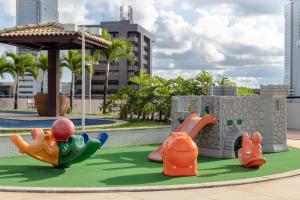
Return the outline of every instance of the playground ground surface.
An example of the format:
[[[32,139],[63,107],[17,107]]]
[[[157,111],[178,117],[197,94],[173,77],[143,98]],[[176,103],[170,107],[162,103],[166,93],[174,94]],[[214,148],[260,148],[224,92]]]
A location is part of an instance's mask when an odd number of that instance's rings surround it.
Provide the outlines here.
[[[280,173],[300,168],[300,159],[294,159],[300,157],[300,150],[292,147],[287,152],[267,154],[263,154],[267,160],[267,164],[259,169],[249,169],[242,167],[237,159],[221,159],[200,157],[198,160],[198,176],[194,177],[179,177],[175,178],[167,177],[162,174],[162,164],[151,162],[147,160],[147,154],[156,148],[158,145],[147,145],[143,146],[100,149],[93,157],[81,163],[73,165],[69,168],[65,169],[58,169],[26,156],[13,157],[0,159],[0,186],[44,187],[119,187],[126,186],[130,187],[141,186],[176,185],[213,182],[242,179],[264,176]]]

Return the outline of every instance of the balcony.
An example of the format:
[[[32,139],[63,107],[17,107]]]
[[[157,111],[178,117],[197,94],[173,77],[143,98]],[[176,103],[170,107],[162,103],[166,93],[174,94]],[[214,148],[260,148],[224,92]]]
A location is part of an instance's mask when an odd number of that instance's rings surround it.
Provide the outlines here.
[[[128,71],[139,71],[139,67],[137,66],[128,66]]]
[[[95,75],[94,77],[93,75],[93,80],[105,80],[105,75]],[[119,80],[119,75],[111,74],[109,76],[109,80]]]
[[[90,89],[95,90],[103,90],[104,89],[104,85],[92,85],[92,88]],[[108,85],[108,89],[118,90],[119,89],[119,85]]]

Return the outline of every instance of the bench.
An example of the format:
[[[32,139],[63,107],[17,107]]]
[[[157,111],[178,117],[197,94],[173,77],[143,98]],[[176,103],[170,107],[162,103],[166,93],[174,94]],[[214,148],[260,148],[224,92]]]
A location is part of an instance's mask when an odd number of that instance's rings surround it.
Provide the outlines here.
[[[34,101],[30,99],[28,99],[27,102],[28,109],[35,109],[36,107]]]

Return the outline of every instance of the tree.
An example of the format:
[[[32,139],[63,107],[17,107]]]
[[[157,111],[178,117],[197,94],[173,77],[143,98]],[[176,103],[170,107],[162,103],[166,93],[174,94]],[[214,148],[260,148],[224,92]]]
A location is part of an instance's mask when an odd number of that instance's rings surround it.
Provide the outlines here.
[[[100,59],[100,56],[98,52],[96,52],[93,56],[89,54],[86,57],[86,59],[88,62],[86,70],[88,71],[89,77],[89,102],[90,100],[89,105],[89,112],[93,112],[90,110],[92,109],[91,106],[91,102],[92,80],[93,77],[95,72],[93,64],[97,63]]]
[[[74,80],[76,75],[80,75],[82,71],[82,53],[79,51],[73,50],[69,50],[62,58],[60,62],[60,67],[65,67],[69,69],[71,71],[72,75],[71,79],[70,96],[70,108],[72,112],[73,104],[73,100],[74,94],[73,87],[75,83]],[[93,73],[89,70],[93,70],[92,66],[87,64],[86,69],[89,74]],[[88,54],[86,56],[86,60],[90,62],[92,58],[93,57]],[[82,82],[82,86],[83,88],[83,84]]]
[[[36,80],[38,76],[38,71],[36,67],[35,57],[31,54],[17,54],[13,52],[6,52],[5,54],[5,58],[2,62],[3,71],[8,73],[12,75],[16,82],[14,100],[14,109],[18,109],[19,87],[19,79],[20,77],[24,77],[26,73],[32,74]]]
[[[41,89],[41,93],[43,93],[44,83],[45,74],[48,69],[48,58],[46,54],[41,54],[39,58],[37,60],[37,64],[36,62],[37,69],[41,70],[42,72],[42,76]]]
[[[107,102],[108,88],[108,84],[110,68],[110,64],[113,63],[117,63],[122,59],[132,60],[133,56],[133,47],[131,43],[126,40],[122,38],[112,39],[109,32],[105,31],[103,31],[102,36],[102,38],[113,43],[108,48],[99,50],[101,55],[106,61],[106,69],[104,87],[103,109],[103,111],[104,115],[107,111]]]
[[[239,87],[238,90],[238,95],[243,96],[252,96],[256,95],[253,89],[248,87]]]
[[[235,87],[236,85],[235,83],[229,80],[230,79],[222,75],[218,75],[217,80],[215,82],[218,84],[216,85],[222,86]]]
[[[205,71],[201,71],[200,73],[196,75],[195,79],[198,84],[199,89],[200,93],[197,95],[208,95],[208,87],[213,84],[213,77],[209,72]]]
[[[4,74],[5,73],[6,73],[5,63],[6,63],[5,57],[1,56],[0,59],[0,77],[3,78]]]
[[[81,74],[82,66],[82,56],[80,52],[75,50],[70,50],[66,53],[68,54],[63,55],[63,56],[60,63],[60,67],[64,67],[68,68],[71,72],[71,78],[70,97],[70,108],[72,112],[73,105],[73,101],[74,93],[73,88],[75,76]],[[83,84],[82,82],[82,86],[83,88]]]
[[[148,112],[149,111],[149,107],[152,107],[148,104],[152,104],[154,100],[154,91],[158,86],[159,81],[156,77],[152,77],[151,75],[141,72],[139,76],[132,77],[129,81],[134,84],[138,86],[139,86],[140,89],[136,91],[135,100],[134,99],[135,105],[134,107],[135,109],[138,120],[143,114],[143,118],[145,118],[146,114],[145,113],[145,108],[148,108]]]

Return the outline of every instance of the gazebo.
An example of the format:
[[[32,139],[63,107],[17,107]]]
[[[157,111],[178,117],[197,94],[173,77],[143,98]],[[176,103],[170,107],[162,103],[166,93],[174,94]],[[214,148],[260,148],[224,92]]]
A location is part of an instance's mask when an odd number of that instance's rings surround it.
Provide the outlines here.
[[[59,50],[80,49],[82,48],[83,33],[84,32],[70,29],[70,25],[64,25],[59,23],[49,22],[51,23],[32,24],[17,26],[13,28],[5,29],[0,31],[0,43],[2,43],[33,50],[38,51],[44,50],[48,51],[48,100],[49,103],[48,108],[48,115],[53,117],[59,116],[59,81],[60,77],[59,62]],[[110,42],[84,31],[85,45],[86,49],[95,49],[106,48],[111,44]]]

